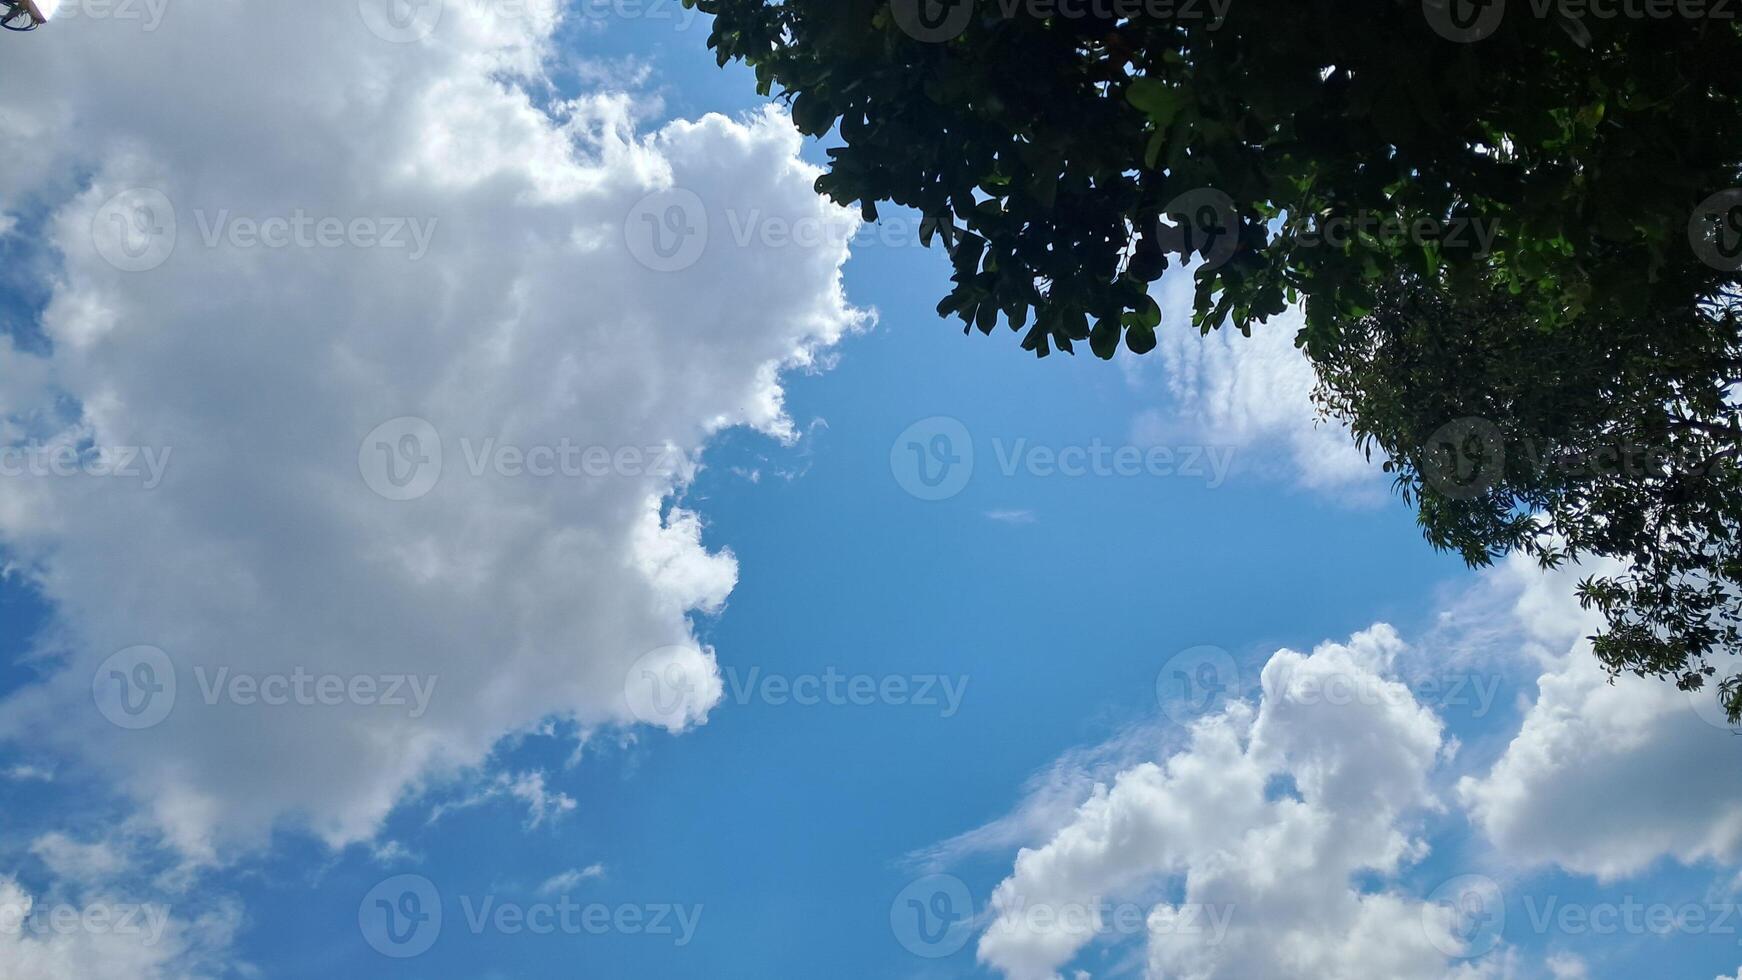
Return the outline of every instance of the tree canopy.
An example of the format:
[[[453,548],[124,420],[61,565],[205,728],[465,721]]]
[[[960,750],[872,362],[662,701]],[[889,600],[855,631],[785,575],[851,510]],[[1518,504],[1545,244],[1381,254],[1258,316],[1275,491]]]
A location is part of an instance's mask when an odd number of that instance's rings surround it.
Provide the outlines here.
[[[1249,328],[1299,302],[1307,321],[1297,341],[1320,372],[1319,405],[1383,456],[1431,542],[1479,565],[1518,550],[1551,565],[1586,556],[1615,559],[1626,571],[1589,578],[1581,597],[1607,617],[1595,649],[1611,669],[1667,676],[1692,689],[1712,674],[1709,657],[1736,648],[1742,502],[1734,460],[1742,435],[1729,392],[1742,377],[1735,299],[1742,245],[1742,30],[1727,0],[1364,0],[685,0],[715,17],[710,46],[753,67],[761,92],[786,98],[802,132],[839,135],[817,190],[876,219],[880,203],[916,209],[954,264],[953,287],[937,309],[988,335],[1005,322],[1031,351],[1150,352],[1164,323],[1149,286],[1172,265],[1193,270],[1195,329]],[[1732,678],[1724,693],[1733,720],[1742,715],[1742,688]]]

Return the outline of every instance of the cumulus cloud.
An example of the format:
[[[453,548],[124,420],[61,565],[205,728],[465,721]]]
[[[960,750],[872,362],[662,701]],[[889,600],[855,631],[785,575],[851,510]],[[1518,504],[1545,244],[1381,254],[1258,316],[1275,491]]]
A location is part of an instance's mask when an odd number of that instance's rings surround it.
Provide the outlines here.
[[[1505,856],[1521,864],[1549,864],[1605,879],[1632,875],[1665,857],[1689,864],[1708,859],[1732,864],[1742,853],[1742,772],[1722,761],[1733,757],[1736,742],[1711,689],[1688,694],[1661,680],[1624,675],[1611,679],[1591,653],[1587,636],[1600,624],[1593,613],[1579,608],[1566,574],[1550,577],[1518,558],[1495,573],[1516,583],[1517,600],[1510,612],[1526,635],[1546,644],[1560,644],[1537,681],[1538,694],[1515,737],[1489,771],[1462,779],[1457,790],[1473,821]],[[1742,669],[1742,657],[1718,660],[1719,676]]]
[[[61,260],[41,322],[49,353],[0,352],[0,373],[32,384],[0,387],[9,441],[75,472],[8,475],[0,502],[0,545],[56,612],[35,659],[42,678],[0,703],[0,734],[105,774],[189,861],[221,861],[290,824],[336,845],[371,839],[390,810],[413,793],[480,768],[501,738],[557,717],[583,730],[635,721],[623,697],[626,670],[649,649],[694,645],[689,616],[721,609],[738,575],[732,554],[705,546],[702,516],[672,504],[711,434],[737,424],[789,439],[780,373],[809,367],[863,319],[839,287],[846,240],[780,249],[732,241],[726,211],[850,230],[852,217],[816,198],[796,133],[781,115],[680,120],[639,135],[630,98],[599,89],[560,99],[542,73],[559,15],[556,3],[425,5],[436,21],[385,18],[385,0],[318,15],[295,3],[189,4],[149,34],[123,19],[69,21],[6,50],[8,75],[33,79],[32,96],[0,115],[0,212],[47,213],[42,243]],[[143,448],[156,452],[160,482],[103,475]],[[113,719],[93,707],[93,686],[163,717]],[[545,819],[565,796],[517,782],[505,788]],[[403,698],[415,680],[429,693],[421,712]]]
[[[171,903],[157,900],[140,901],[122,892],[91,890],[65,895],[35,895],[13,878],[0,875],[0,975],[21,980],[91,980],[95,978],[128,978],[134,980],[201,980],[229,975],[229,948],[241,921],[239,910],[229,903],[191,918],[177,915]]]
[[[1160,728],[1136,727],[1095,749],[1072,751],[1030,781],[1024,802],[1007,816],[913,856],[931,872],[972,855],[1020,848],[1012,873],[993,890],[979,960],[1016,980],[1059,976],[1092,941],[1144,937],[1149,976],[1197,978],[1509,976],[1521,970],[1518,951],[1463,917],[1448,897],[1487,889],[1483,903],[1500,901],[1498,880],[1458,875],[1424,896],[1404,883],[1432,851],[1419,818],[1445,810],[1433,787],[1449,788],[1468,823],[1492,848],[1478,867],[1511,883],[1549,866],[1605,881],[1639,875],[1663,859],[1733,865],[1742,854],[1742,779],[1722,765],[1735,742],[1711,691],[1691,695],[1657,679],[1607,677],[1584,639],[1599,625],[1577,602],[1575,582],[1602,567],[1543,569],[1516,557],[1481,575],[1445,605],[1424,643],[1410,646],[1385,624],[1311,652],[1278,651],[1264,667],[1257,702],[1239,701],[1193,725],[1184,747],[1165,746]],[[1496,743],[1481,740],[1483,758],[1467,762],[1407,679],[1425,664],[1537,681],[1515,736]],[[1589,975],[1585,960],[1556,950],[1539,967],[1557,978]],[[1143,911],[1143,930],[1121,929],[1118,915],[1134,904]]]
[[[1443,746],[1440,720],[1389,674],[1404,645],[1392,628],[1380,624],[1341,643],[1325,643],[1308,655],[1282,649],[1265,665],[1260,703],[1238,701],[1193,725],[1189,745],[1161,761],[1140,763],[1095,788],[1071,820],[1040,847],[1020,851],[1013,872],[991,895],[991,921],[977,947],[979,959],[1015,980],[1054,977],[1085,945],[1117,928],[1100,908],[1160,890],[1166,895],[1146,912],[1149,970],[1153,976],[1202,978],[1321,977],[1437,977],[1462,969],[1455,958],[1466,950],[1448,911],[1391,889],[1359,891],[1350,881],[1358,873],[1392,877],[1421,858],[1426,847],[1410,833],[1411,820],[1436,804],[1428,783]],[[1358,685],[1375,696],[1334,701],[1313,695],[1334,683]]]

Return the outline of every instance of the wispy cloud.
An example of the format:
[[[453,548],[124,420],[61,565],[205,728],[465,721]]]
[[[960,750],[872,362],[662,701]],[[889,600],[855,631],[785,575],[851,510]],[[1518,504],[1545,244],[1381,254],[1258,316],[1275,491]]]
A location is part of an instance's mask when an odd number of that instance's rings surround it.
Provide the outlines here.
[[[594,863],[583,869],[571,869],[553,876],[539,885],[537,890],[540,895],[549,895],[567,892],[586,880],[602,878],[605,874],[605,867],[599,863]]]
[[[51,782],[54,778],[54,771],[29,764],[16,764],[0,771],[0,775],[9,780],[23,782],[30,781]]]

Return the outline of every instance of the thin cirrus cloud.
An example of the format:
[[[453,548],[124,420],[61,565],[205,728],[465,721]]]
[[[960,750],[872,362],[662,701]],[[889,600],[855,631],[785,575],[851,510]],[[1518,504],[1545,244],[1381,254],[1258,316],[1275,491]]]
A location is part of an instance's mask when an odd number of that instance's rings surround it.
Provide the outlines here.
[[[797,134],[781,114],[678,120],[640,135],[629,98],[603,86],[553,103],[544,70],[560,16],[554,1],[504,7],[450,3],[434,24],[372,19],[368,2],[325,17],[296,4],[190,4],[149,34],[122,20],[89,21],[7,49],[8,72],[35,79],[37,97],[0,115],[0,145],[13,163],[0,178],[0,211],[46,213],[41,234],[60,261],[40,323],[48,352],[0,351],[5,414],[36,443],[153,449],[158,482],[87,476],[10,479],[0,513],[0,545],[55,612],[34,656],[42,678],[0,702],[0,738],[106,779],[186,863],[220,863],[264,845],[276,828],[301,829],[336,847],[373,838],[391,809],[417,792],[478,770],[499,740],[555,717],[587,729],[634,722],[623,701],[625,670],[651,648],[689,646],[698,675],[715,673],[711,652],[695,647],[687,616],[719,610],[737,580],[733,555],[704,545],[701,515],[667,503],[711,433],[738,424],[789,439],[779,376],[808,366],[868,316],[847,304],[839,281],[847,243],[775,251],[702,236],[679,264],[635,244],[636,218],[705,220],[725,208],[846,228],[851,219],[815,195]],[[92,708],[93,675],[111,654],[144,646],[163,651],[178,683],[172,708],[158,724],[131,731]],[[370,484],[368,435],[402,418],[383,452],[430,432],[442,455],[439,478],[409,495]],[[223,686],[236,677],[366,678],[383,686],[362,699],[268,707]],[[569,446],[636,451],[609,471],[535,476],[478,453]],[[526,802],[534,824],[566,808],[521,776],[480,785]],[[263,247],[249,232],[303,218],[303,238],[285,247]],[[420,681],[421,705],[379,697],[392,679]],[[326,247],[313,235],[319,218],[340,218],[346,247]],[[706,717],[704,703],[667,726],[678,729]]]
[[[1203,335],[1191,325],[1193,282],[1189,265],[1164,277],[1157,293],[1168,329],[1159,332],[1160,343],[1152,358],[1123,359],[1127,379],[1140,390],[1166,391],[1166,403],[1140,412],[1132,421],[1133,442],[1156,445],[1192,440],[1233,449],[1237,471],[1282,479],[1341,501],[1367,506],[1385,500],[1384,483],[1374,478],[1379,469],[1362,455],[1345,425],[1321,417],[1311,397],[1317,379],[1310,363],[1293,342],[1305,321],[1298,306],[1253,327],[1249,337],[1228,326]]]

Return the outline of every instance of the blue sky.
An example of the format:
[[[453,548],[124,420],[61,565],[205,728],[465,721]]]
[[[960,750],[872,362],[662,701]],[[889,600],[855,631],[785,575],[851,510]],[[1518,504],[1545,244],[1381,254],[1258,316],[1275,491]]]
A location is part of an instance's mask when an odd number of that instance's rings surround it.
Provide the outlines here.
[[[1315,425],[1284,322],[1257,338],[1195,337],[1172,294],[1167,343],[1143,363],[1025,355],[1010,335],[966,337],[932,312],[948,281],[943,254],[861,232],[851,242],[793,246],[768,237],[768,215],[832,222],[791,157],[823,161],[764,121],[747,71],[715,68],[703,23],[671,5],[497,23],[462,3],[429,36],[394,45],[347,25],[168,8],[157,28],[87,15],[9,44],[49,75],[66,59],[109,57],[96,83],[41,108],[43,177],[0,183],[7,347],[0,347],[0,432],[13,449],[57,441],[176,449],[159,489],[14,473],[1,480],[0,911],[33,896],[38,931],[0,932],[6,976],[527,977],[1379,976],[1546,977],[1735,976],[1742,805],[1732,739],[1683,695],[1637,679],[1595,680],[1569,581],[1510,564],[1478,573],[1428,549],[1377,467],[1356,461],[1333,426]],[[107,85],[157,77],[181,52],[232,31],[310,31],[368,67],[299,103],[267,85],[239,84],[238,112],[288,112],[310,154],[278,174],[269,155],[140,109]],[[428,714],[414,718],[237,702],[201,714],[199,666],[354,676],[428,671],[439,682]],[[441,219],[425,265],[350,242],[336,255],[266,254],[235,237],[197,240],[220,204],[235,213],[373,215],[395,206]],[[459,472],[475,434],[531,445],[563,435],[608,448],[674,442],[699,464],[690,479],[638,472],[605,488]],[[709,211],[708,251],[693,267],[665,273],[628,264],[624,238],[581,248],[567,227],[623,227],[660,189],[664,171]],[[441,483],[422,500],[377,500],[356,440],[396,414],[431,419],[447,454]],[[180,687],[168,722],[132,733],[99,718],[89,680],[135,643],[166,650]],[[163,188],[179,220],[175,251],[152,270],[118,270],[100,229],[108,202],[139,187]],[[167,907],[174,924],[150,943],[88,926],[42,932],[42,908]],[[1058,912],[1099,900],[1150,923],[1076,938],[1012,913],[1011,899]],[[642,712],[636,678],[669,647],[691,699],[675,719]],[[942,433],[960,476],[938,500],[908,462]],[[610,923],[533,935],[494,915],[549,914],[562,901]],[[586,130],[633,126],[641,154],[547,126],[535,105]],[[206,70],[239,78],[272,48],[251,35]],[[223,113],[207,88],[166,82],[148,101]],[[1145,460],[1135,472],[1059,472],[1072,451]],[[1225,935],[1158,927],[1157,908],[1228,923]],[[542,160],[567,133],[588,147],[584,166]],[[1172,699],[1180,673],[1224,688]],[[395,177],[344,183],[359,160]],[[449,77],[466,82],[452,98],[418,101]],[[363,95],[383,77],[409,104]],[[738,122],[683,128],[715,111]]]

